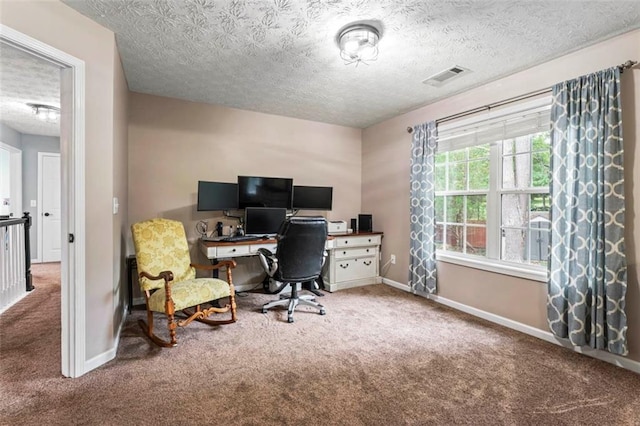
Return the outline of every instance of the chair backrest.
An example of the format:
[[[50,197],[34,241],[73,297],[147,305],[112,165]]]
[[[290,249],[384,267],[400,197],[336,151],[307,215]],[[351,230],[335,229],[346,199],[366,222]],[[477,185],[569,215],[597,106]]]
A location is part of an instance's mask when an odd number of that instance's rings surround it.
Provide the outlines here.
[[[327,223],[325,219],[320,217],[292,217],[284,221],[279,231],[276,255],[278,262],[278,268],[273,278],[283,282],[304,282],[317,279],[321,273],[324,257],[325,246],[327,238]]]
[[[191,262],[184,226],[181,222],[167,219],[152,219],[136,223],[131,226],[138,271],[144,271],[155,276],[161,272],[169,270],[173,273],[175,282],[195,278],[195,269],[190,266]],[[150,280],[146,278],[140,278],[139,282],[142,290],[149,290],[165,286],[163,280]]]

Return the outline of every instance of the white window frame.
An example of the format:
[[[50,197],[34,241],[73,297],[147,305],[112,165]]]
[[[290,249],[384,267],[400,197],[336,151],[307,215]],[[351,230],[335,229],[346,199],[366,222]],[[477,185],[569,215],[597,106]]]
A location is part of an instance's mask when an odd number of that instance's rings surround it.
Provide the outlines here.
[[[489,190],[478,190],[478,195],[487,194],[487,221],[486,225],[487,237],[486,256],[481,256],[436,249],[436,260],[488,271],[541,282],[547,282],[547,272],[546,267],[529,264],[505,261],[501,260],[501,254],[500,250],[502,230],[501,217],[501,198],[503,194],[520,194],[549,193],[543,188],[522,188],[502,189],[502,144],[497,142],[491,142],[489,155],[490,163]],[[549,95],[525,102],[521,102],[498,110],[491,110],[468,119],[455,122],[451,124],[438,126],[439,134],[468,128],[516,114],[542,112],[550,108],[551,100]],[[473,195],[475,190],[450,190],[438,192],[438,196]],[[446,142],[439,142],[438,152],[453,151],[465,148],[462,146],[449,146]],[[479,143],[466,146],[477,146],[485,143]]]

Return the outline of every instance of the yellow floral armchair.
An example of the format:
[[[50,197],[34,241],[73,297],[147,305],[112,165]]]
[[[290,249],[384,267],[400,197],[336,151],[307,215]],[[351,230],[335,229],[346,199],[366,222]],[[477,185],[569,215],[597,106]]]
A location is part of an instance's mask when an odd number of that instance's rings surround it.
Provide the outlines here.
[[[172,347],[177,345],[176,330],[177,326],[185,326],[195,320],[211,325],[229,324],[236,321],[236,310],[235,295],[231,271],[236,265],[235,261],[229,260],[220,262],[215,265],[200,265],[191,263],[185,231],[181,222],[165,219],[151,219],[131,225],[135,249],[140,288],[145,294],[147,314],[147,322],[141,319],[139,323],[146,335],[156,344],[163,347]],[[169,341],[159,338],[153,331],[153,320],[154,312],[165,313],[168,319]],[[216,278],[196,278],[195,269],[210,270],[226,268],[227,281]],[[208,319],[213,314],[227,314],[230,318],[219,320]],[[181,311],[186,315],[185,319],[176,320],[175,311]],[[215,301],[228,297],[228,301],[221,307]]]

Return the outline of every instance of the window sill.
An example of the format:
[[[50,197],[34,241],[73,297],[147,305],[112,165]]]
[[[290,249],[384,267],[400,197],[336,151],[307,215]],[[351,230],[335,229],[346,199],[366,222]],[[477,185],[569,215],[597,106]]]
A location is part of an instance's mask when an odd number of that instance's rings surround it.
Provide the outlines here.
[[[548,281],[546,269],[510,263],[489,259],[442,252],[436,252],[436,260],[440,261],[487,271],[546,283]]]

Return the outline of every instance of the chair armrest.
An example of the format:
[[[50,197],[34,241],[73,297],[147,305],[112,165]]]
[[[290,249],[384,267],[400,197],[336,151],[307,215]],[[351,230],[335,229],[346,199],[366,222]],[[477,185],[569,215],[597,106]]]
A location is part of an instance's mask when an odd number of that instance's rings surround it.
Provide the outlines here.
[[[227,282],[231,288],[233,293],[232,269],[236,267],[237,264],[235,260],[224,260],[214,265],[192,264],[190,265],[196,269],[205,270],[215,270],[226,266]]]
[[[151,280],[155,280],[164,279],[167,283],[173,280],[174,278],[173,273],[170,271],[164,271],[160,272],[157,276],[154,276],[144,271],[140,271],[139,273],[139,277],[143,277]]]
[[[163,279],[165,282],[164,286],[165,288],[165,312],[173,314],[173,301],[171,297],[171,285],[173,281],[174,277],[173,273],[169,270],[160,272],[156,277],[144,271],[140,271],[139,276],[144,277],[151,280],[156,280]],[[147,293],[147,300],[148,298],[148,291]]]
[[[189,265],[200,270],[210,270],[208,271],[219,269],[223,267],[231,268],[235,268],[237,265],[236,261],[232,260],[223,260],[225,261],[221,261],[214,265],[196,264],[191,263],[193,264]]]
[[[273,277],[277,269],[278,265],[277,259],[271,251],[267,249],[263,248],[258,248],[258,256],[263,268],[269,277]]]

